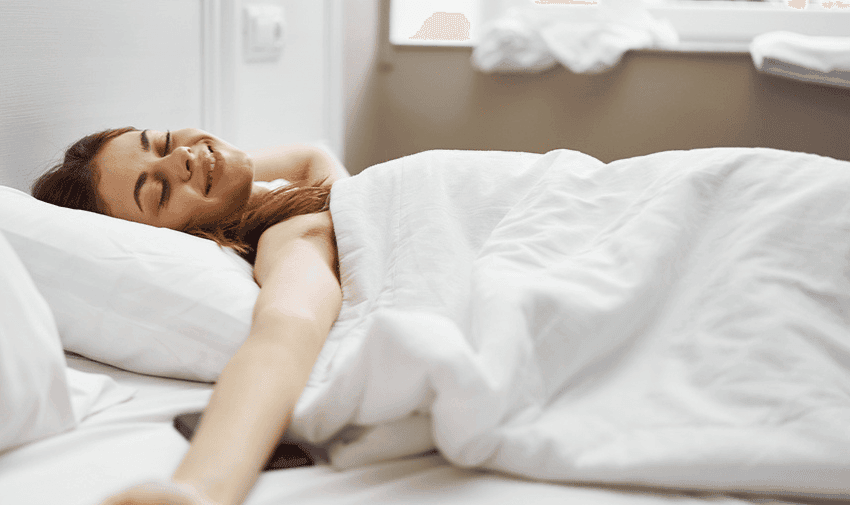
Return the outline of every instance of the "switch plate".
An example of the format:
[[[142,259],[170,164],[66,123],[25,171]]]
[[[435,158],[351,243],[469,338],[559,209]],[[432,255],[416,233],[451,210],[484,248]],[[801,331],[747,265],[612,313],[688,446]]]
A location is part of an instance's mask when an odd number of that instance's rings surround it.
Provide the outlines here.
[[[253,62],[276,61],[280,56],[284,45],[285,27],[283,6],[269,4],[251,4],[244,7],[243,17],[244,21],[243,34],[243,41],[246,61]]]

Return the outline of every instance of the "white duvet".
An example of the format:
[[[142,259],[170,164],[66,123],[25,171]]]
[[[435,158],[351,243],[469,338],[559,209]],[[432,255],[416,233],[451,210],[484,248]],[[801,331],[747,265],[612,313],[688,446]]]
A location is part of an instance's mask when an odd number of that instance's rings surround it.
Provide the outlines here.
[[[850,496],[850,163],[809,155],[757,149],[715,149],[664,153],[606,164],[573,151],[554,151],[545,155],[491,152],[432,151],[382,164],[334,185],[330,204],[338,241],[344,306],[294,415],[291,435],[317,443],[334,442],[338,457],[352,461],[414,453],[435,445],[452,462],[548,480],[645,484],[689,488]],[[346,438],[338,434],[349,426],[376,427]],[[395,440],[381,450],[373,444]]]

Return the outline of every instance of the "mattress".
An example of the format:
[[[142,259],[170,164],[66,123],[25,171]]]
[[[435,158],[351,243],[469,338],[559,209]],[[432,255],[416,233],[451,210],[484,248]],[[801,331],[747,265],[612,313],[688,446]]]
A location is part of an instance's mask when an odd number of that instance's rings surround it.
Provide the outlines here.
[[[43,504],[87,505],[96,504],[111,493],[138,482],[168,478],[189,445],[171,424],[176,414],[203,409],[213,388],[208,384],[146,376],[124,371],[69,354],[67,366],[79,371],[109,375],[119,384],[136,390],[132,398],[88,417],[74,430],[20,447],[0,455],[0,496],[4,505]],[[733,497],[709,493],[692,493],[660,490],[543,483],[485,471],[454,467],[437,453],[341,470],[327,464],[265,472],[245,502],[249,505],[292,503],[350,504],[357,503],[434,503],[481,504],[504,503],[632,505],[685,504],[783,503],[774,499]]]

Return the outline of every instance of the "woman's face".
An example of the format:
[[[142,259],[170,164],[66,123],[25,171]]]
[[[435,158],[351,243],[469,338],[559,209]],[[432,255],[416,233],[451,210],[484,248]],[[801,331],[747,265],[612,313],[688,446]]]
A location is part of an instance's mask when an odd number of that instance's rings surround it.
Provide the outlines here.
[[[93,160],[100,174],[98,191],[111,216],[142,223],[179,230],[215,222],[240,210],[248,200],[252,190],[253,170],[252,160],[247,154],[213,135],[197,129],[182,129],[169,132],[149,130],[127,132],[107,142]]]

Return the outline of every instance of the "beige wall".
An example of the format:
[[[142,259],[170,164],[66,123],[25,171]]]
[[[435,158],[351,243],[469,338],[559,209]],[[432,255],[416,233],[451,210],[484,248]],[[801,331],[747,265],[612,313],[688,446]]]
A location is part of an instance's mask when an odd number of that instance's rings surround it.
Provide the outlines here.
[[[387,40],[388,0],[362,0],[361,8],[375,8],[379,14],[374,32],[377,58],[350,88],[363,83],[348,116],[345,163],[353,173],[380,162],[429,149],[485,149],[542,152],[559,148],[576,149],[607,161],[665,150],[723,146],[767,147],[812,152],[850,161],[850,89],[819,86],[762,75],[755,70],[748,54],[702,54],[651,52],[629,53],[614,70],[600,75],[575,75],[560,66],[543,74],[481,74],[470,66],[471,49],[391,46]]]

